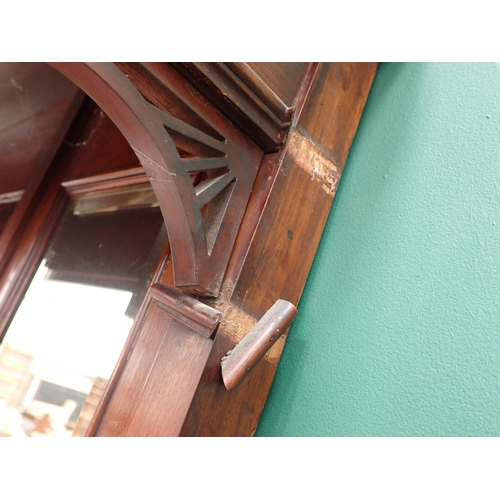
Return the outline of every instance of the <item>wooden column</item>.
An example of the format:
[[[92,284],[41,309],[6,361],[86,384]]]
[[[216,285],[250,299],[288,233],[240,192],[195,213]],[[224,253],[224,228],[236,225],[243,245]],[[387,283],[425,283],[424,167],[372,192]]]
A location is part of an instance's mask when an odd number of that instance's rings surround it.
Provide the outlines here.
[[[98,436],[252,436],[256,430],[287,336],[286,331],[246,378],[229,393],[222,382],[220,362],[223,356],[239,342],[279,298],[297,305],[308,276],[377,67],[374,63],[323,63],[300,66],[300,83],[292,103],[294,110],[291,124],[283,144],[277,146],[278,150],[264,155],[244,217],[231,254],[219,295],[214,298],[198,299],[208,306],[223,313],[219,328],[213,336],[203,335],[158,306],[158,294],[150,293],[141,320],[123,355],[89,432]],[[160,283],[173,286],[171,262],[166,261]],[[273,93],[280,93],[280,81],[273,83]],[[288,87],[283,79],[281,92]]]
[[[317,67],[310,87],[305,95],[302,110],[298,109],[284,147],[276,158],[268,158],[267,162],[276,162],[278,167],[272,188],[265,201],[255,202],[257,206],[265,205],[239,273],[235,277],[229,273],[227,280],[234,280],[234,287],[221,307],[224,311],[224,316],[211,353],[181,433],[185,436],[250,436],[255,433],[286,339],[286,332],[242,383],[230,393],[224,388],[218,366],[221,357],[238,342],[277,299],[283,299],[298,304],[310,270],[343,170],[377,68],[377,64],[351,63],[323,63]],[[239,263],[233,262],[234,270]]]

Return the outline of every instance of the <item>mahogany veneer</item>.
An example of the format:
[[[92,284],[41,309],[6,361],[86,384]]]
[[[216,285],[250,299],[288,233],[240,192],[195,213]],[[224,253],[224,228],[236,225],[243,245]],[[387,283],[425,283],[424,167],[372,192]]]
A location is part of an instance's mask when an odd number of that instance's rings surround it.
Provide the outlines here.
[[[47,166],[22,198],[0,237],[0,248],[5,253],[0,263],[0,332],[6,329],[69,197],[151,182],[170,236],[162,254],[128,340],[87,432],[87,436],[249,436],[255,433],[287,336],[286,331],[236,388],[228,392],[222,380],[221,358],[236,346],[279,298],[298,305],[378,65],[371,63],[58,63],[52,65],[97,101],[102,110],[87,100],[72,100],[54,138]]]

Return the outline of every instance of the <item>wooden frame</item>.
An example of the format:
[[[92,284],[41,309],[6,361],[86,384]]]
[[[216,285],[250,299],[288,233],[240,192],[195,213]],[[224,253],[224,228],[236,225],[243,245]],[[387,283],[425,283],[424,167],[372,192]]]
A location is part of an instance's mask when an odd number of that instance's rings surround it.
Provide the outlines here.
[[[216,296],[220,289],[222,279],[263,153],[221,114],[200,98],[194,98],[188,82],[168,66],[101,63],[58,63],[52,65],[90,95],[119,128],[136,153],[150,180],[161,207],[170,240],[176,286],[190,293]],[[189,174],[200,171],[213,173],[195,187]]]
[[[222,381],[220,361],[240,341],[279,298],[297,304],[306,281],[377,66],[370,63],[326,63],[302,65],[271,85],[273,71],[280,74],[279,64],[259,66],[260,76],[249,66],[235,65],[106,64],[51,64],[91,96],[114,121],[134,149],[158,197],[169,235],[172,259],[166,253],[153,281],[192,295],[190,305],[172,308],[172,297],[163,295],[154,286],[150,288],[134,331],[125,348],[87,434],[93,436],[253,436],[286,340],[286,331],[239,386],[228,392]],[[198,314],[205,306],[214,323],[206,336],[181,315]],[[199,187],[194,188],[188,172],[203,171],[206,175]],[[295,89],[290,102],[289,88]]]

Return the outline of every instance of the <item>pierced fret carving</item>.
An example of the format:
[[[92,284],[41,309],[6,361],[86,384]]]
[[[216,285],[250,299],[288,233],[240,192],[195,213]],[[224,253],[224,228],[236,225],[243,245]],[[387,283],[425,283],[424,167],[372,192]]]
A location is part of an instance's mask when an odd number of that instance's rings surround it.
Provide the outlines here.
[[[187,292],[202,295],[217,295],[262,156],[262,151],[203,97],[172,67],[165,63],[56,63],[52,65],[90,95],[115,123],[133,148],[149,178],[161,208],[169,236],[176,286]]]

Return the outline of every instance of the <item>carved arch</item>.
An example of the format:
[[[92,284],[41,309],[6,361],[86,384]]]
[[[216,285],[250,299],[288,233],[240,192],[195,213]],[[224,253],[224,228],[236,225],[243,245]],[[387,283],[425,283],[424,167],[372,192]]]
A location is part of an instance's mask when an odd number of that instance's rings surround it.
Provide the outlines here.
[[[199,94],[175,69],[165,63],[126,64],[120,63],[49,63],[72,81],[93,99],[118,127],[135,152],[148,176],[159,203],[168,233],[172,255],[175,284],[186,292],[213,296],[217,295],[263,154],[257,146]],[[201,182],[194,187],[192,173],[203,173]]]

